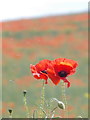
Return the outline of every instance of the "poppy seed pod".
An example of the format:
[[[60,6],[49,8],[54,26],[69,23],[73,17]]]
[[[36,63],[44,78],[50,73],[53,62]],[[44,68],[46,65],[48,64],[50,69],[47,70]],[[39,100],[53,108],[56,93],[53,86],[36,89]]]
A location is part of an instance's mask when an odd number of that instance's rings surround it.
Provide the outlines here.
[[[9,113],[11,114],[12,113],[12,109],[8,109]]]
[[[23,91],[24,97],[26,95],[27,91],[25,90]]]
[[[61,109],[65,109],[65,106],[63,102],[59,101],[58,102],[58,107]]]

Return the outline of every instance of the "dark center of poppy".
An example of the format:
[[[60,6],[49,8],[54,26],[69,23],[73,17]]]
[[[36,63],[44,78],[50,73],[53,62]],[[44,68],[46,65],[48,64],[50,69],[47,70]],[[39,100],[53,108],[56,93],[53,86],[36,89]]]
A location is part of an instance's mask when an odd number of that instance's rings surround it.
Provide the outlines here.
[[[44,70],[40,72],[44,73],[46,74],[48,73]]]
[[[65,71],[61,71],[57,73],[59,74],[58,75],[61,77],[66,77],[68,73]]]

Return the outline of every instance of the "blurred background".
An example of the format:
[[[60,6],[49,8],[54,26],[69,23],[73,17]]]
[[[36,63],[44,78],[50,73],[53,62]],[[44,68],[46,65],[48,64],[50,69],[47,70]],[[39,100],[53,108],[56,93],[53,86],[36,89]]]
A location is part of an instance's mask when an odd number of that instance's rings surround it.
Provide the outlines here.
[[[73,2],[69,0],[63,0],[63,3],[59,0],[20,0],[19,1],[15,0],[3,0],[0,8],[0,12],[2,11],[0,19],[0,29],[2,25],[2,38],[0,36],[0,40],[2,39],[2,70],[3,74],[2,81],[2,88],[3,92],[2,99],[2,110],[0,107],[0,115],[2,111],[3,117],[9,117],[8,111],[9,107],[13,109],[13,118],[21,118],[26,117],[26,113],[23,101],[23,95],[22,91],[27,89],[27,103],[30,111],[30,115],[32,115],[34,110],[37,109],[40,104],[40,100],[42,85],[42,80],[38,80],[34,79],[29,69],[29,65],[38,63],[40,60],[47,59],[51,60],[64,57],[65,58],[72,59],[77,61],[79,65],[77,69],[76,74],[68,77],[71,83],[71,87],[66,89],[66,94],[68,106],[68,110],[69,118],[76,118],[77,116],[81,116],[84,118],[88,118],[88,59],[88,20],[88,13],[87,15],[88,7],[88,0],[73,0]],[[58,100],[62,100],[61,83],[56,86],[49,80],[46,86],[45,95],[46,100],[50,101],[51,98],[57,98]],[[63,111],[58,109],[57,108],[55,116],[63,116]]]

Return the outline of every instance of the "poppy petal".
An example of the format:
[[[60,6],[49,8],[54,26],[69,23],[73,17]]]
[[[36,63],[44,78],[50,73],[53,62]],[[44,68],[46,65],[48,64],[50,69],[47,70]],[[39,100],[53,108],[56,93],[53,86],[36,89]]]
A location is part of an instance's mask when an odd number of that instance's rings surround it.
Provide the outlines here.
[[[47,72],[49,77],[56,86],[60,81],[60,77],[58,76],[56,76],[55,72],[52,66],[49,66],[48,70],[47,68]]]
[[[67,83],[67,87],[70,87],[70,81],[69,81],[65,78],[61,79],[66,83]]]
[[[35,73],[37,71],[35,65],[30,64],[30,68],[32,73]]]
[[[51,75],[49,75],[49,77],[54,84],[57,85],[59,84],[60,80],[61,79],[57,76]]]
[[[69,59],[65,59],[64,62],[72,65],[74,69],[75,68],[79,65],[78,64],[76,61]]]
[[[46,70],[48,66],[48,65],[50,62],[50,60],[45,59],[41,61],[37,64],[36,65],[37,71],[39,71]]]
[[[38,79],[42,79],[46,80],[46,84],[47,82],[48,76],[46,76],[48,75],[38,70],[38,66],[37,68],[36,65],[34,65],[30,64],[30,68],[32,73],[34,77],[34,78]],[[40,64],[39,65],[37,64],[39,67],[40,70],[40,66],[41,65],[41,67],[44,66]]]

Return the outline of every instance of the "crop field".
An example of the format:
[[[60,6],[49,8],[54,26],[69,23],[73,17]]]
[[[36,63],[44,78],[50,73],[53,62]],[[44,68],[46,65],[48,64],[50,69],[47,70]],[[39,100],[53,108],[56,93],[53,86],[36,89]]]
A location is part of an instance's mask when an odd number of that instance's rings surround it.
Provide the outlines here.
[[[29,68],[30,64],[34,64],[34,65],[40,61],[41,60],[46,59],[53,60],[57,58],[66,58],[71,59],[77,61],[79,65],[78,66],[75,74],[71,76],[68,77],[68,79],[71,83],[71,87],[69,88],[65,88],[65,91],[67,103],[67,111],[63,111],[63,110],[59,108],[55,110],[54,117],[58,117],[59,116],[63,117],[67,117],[67,113],[69,118],[77,118],[77,116],[82,116],[83,118],[87,118],[88,116],[88,18],[86,13],[82,13],[78,14],[70,15],[56,16],[48,17],[32,19],[24,19],[12,21],[8,21],[1,23],[2,25],[2,69],[3,73],[2,82],[2,88],[3,92],[2,101],[2,109],[0,109],[0,114],[2,111],[2,116],[6,118],[10,116],[9,115],[8,109],[12,109],[13,110],[12,117],[17,118],[25,118],[27,113],[26,114],[26,109],[23,100],[23,90],[27,90],[26,98],[27,100],[27,104],[29,111],[30,116],[31,118],[35,110],[39,111],[40,102],[41,98],[42,85],[43,81],[42,80],[38,80],[34,78]],[[46,102],[48,102],[53,98],[55,98],[59,100],[64,102],[62,96],[62,90],[61,81],[58,85],[54,85],[50,79],[49,78],[47,86],[46,84],[45,87],[45,98]],[[55,107],[55,103],[52,103],[52,107],[51,109]],[[45,106],[44,110],[47,111],[48,108]],[[35,116],[38,117],[38,115]],[[66,114],[64,113],[67,112]]]

